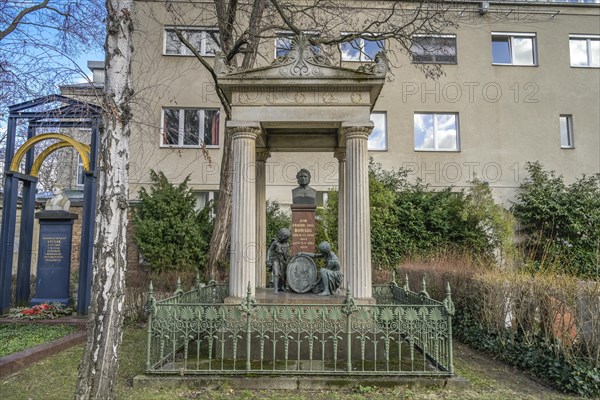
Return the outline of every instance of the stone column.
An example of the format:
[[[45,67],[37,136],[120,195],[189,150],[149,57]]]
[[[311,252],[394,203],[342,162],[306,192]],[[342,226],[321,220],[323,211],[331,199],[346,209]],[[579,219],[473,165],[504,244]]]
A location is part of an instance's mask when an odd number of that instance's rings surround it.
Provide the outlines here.
[[[242,298],[246,296],[249,281],[254,294],[256,263],[256,219],[255,150],[256,138],[260,131],[253,127],[233,127],[228,130],[232,136],[233,152],[232,214],[230,281],[230,298]]]
[[[359,126],[357,127],[347,127],[343,129],[346,146],[346,171],[345,221],[346,225],[345,252],[346,273],[352,295],[356,298],[372,298],[370,227],[368,165],[368,152],[367,141],[372,128],[367,126]]]
[[[257,252],[256,275],[256,287],[266,288],[266,198],[266,161],[270,156],[270,151],[263,149],[256,151],[256,205],[257,209],[256,216],[257,220],[256,227],[256,235],[258,246]]]
[[[346,261],[345,257],[346,255],[345,239],[346,227],[345,203],[346,191],[345,183],[346,173],[346,149],[337,149],[333,155],[338,159],[338,256],[340,261],[343,278],[342,283],[342,288],[345,288],[347,280]]]

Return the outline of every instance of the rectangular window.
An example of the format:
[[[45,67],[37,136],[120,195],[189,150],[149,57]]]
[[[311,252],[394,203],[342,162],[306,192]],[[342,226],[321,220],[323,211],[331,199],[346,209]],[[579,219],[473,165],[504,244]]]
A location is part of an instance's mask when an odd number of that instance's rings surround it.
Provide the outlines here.
[[[537,65],[536,44],[536,35],[533,33],[492,33],[492,63],[498,65],[510,65],[533,66]]]
[[[373,130],[369,136],[368,141],[368,150],[384,151],[387,150],[387,129],[386,112],[372,112],[371,115],[371,120],[374,124]]]
[[[414,113],[414,142],[415,150],[420,151],[459,151],[459,125],[457,113]]]
[[[561,144],[561,148],[574,148],[573,133],[573,126],[572,115],[561,115],[559,118],[560,132]]]
[[[85,178],[84,171],[83,160],[82,160],[80,155],[78,155],[77,174],[77,186],[81,188],[84,184],[84,176]]]
[[[412,39],[412,44],[411,48],[412,56],[412,62],[417,63],[457,64],[456,47],[456,35],[414,35]]]
[[[573,67],[577,67],[600,68],[600,35],[569,35],[570,59],[570,65]]]
[[[163,111],[163,129],[161,143],[164,146],[191,147],[199,147],[203,144],[207,146],[215,147],[219,145],[219,131],[220,113],[218,109],[183,109],[165,108]]]
[[[219,49],[219,35],[218,30],[202,28],[179,28],[179,30],[186,39],[201,55],[206,56],[214,55]],[[182,55],[189,56],[194,54],[178,37],[174,28],[165,28],[165,43],[164,54],[169,55]]]
[[[372,40],[367,38],[359,37],[341,43],[340,46],[341,57],[342,61],[350,61],[369,62],[374,60],[377,53],[385,49],[384,40]]]

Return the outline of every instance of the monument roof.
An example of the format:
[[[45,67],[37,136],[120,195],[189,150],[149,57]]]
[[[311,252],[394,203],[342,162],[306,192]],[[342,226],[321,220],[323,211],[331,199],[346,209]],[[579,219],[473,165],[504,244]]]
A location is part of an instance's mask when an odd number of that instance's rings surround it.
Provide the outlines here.
[[[239,70],[235,67],[227,66],[223,54],[217,54],[214,69],[219,78],[219,83],[228,97],[237,89],[262,87],[270,90],[274,87],[302,87],[327,86],[329,90],[351,90],[356,87],[369,87],[373,104],[378,96],[385,81],[385,77],[389,69],[388,62],[384,52],[377,53],[373,63],[363,65],[355,70],[334,65],[324,55],[317,53],[304,34],[292,39],[291,50],[285,55],[277,58],[268,66],[260,67],[248,70]]]

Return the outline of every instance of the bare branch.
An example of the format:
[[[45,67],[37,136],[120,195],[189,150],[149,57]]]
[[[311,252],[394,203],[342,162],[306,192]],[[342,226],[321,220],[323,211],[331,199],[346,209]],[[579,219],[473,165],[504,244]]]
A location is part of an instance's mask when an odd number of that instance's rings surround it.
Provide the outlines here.
[[[36,11],[46,8],[47,4],[48,4],[49,0],[44,0],[43,2],[33,6],[24,9],[20,12],[16,16],[6,29],[0,32],[0,41],[4,39],[8,35],[14,31],[25,16]]]

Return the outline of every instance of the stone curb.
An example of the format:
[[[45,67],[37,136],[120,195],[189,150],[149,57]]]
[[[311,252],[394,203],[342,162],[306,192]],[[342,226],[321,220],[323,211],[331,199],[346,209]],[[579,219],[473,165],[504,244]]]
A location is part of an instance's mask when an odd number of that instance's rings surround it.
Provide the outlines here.
[[[42,360],[73,346],[84,342],[86,335],[86,331],[77,331],[59,339],[30,348],[4,357],[0,358],[0,378],[14,373],[26,367],[35,362]]]
[[[408,387],[455,388],[470,386],[470,382],[464,378],[458,376],[449,378],[405,377],[394,378],[390,377],[355,377],[289,376],[254,376],[250,377],[246,376],[175,376],[155,375],[151,376],[142,374],[133,378],[133,388],[149,387],[158,388],[171,388],[184,387],[211,390],[217,390],[225,384],[235,390],[294,390],[305,391],[338,390],[347,391],[368,386],[380,388],[385,388],[401,386]]]

